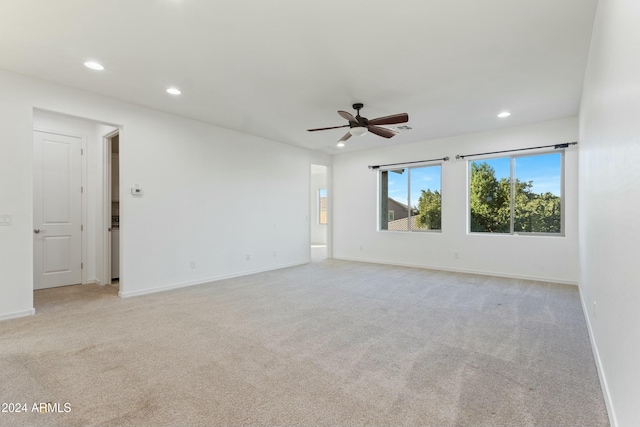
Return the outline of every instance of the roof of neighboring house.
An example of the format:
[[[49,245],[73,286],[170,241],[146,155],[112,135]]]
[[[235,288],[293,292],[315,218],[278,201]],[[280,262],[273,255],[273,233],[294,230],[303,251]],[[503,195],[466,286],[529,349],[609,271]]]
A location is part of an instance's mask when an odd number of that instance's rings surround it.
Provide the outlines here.
[[[389,202],[392,202],[397,205],[402,209],[407,212],[408,212],[409,208],[409,206],[398,201],[392,198],[388,198]],[[412,208],[412,212],[416,213],[417,211],[418,213],[418,209],[414,208]]]

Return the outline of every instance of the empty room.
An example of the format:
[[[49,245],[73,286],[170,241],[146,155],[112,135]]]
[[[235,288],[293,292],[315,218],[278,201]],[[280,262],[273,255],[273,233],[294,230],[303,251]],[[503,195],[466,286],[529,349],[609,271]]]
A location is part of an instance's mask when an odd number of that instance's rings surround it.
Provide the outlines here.
[[[640,253],[640,56],[640,3],[635,0],[272,1],[114,0],[5,0],[0,7],[0,426],[599,426],[628,427],[640,425],[640,268],[636,255]]]

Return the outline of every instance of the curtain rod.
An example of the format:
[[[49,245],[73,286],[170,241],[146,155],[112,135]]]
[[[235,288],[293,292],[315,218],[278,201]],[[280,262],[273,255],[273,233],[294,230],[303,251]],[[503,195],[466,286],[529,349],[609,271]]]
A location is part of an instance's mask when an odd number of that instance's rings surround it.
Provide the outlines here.
[[[571,145],[576,145],[579,143],[576,141],[572,142],[552,145],[541,146],[526,148],[489,152],[464,155],[456,155],[456,159],[463,159],[467,157],[472,157],[485,155],[505,153],[522,151],[538,149],[543,148],[549,148],[553,147],[555,149],[562,149],[567,148]]]
[[[369,165],[368,168],[374,170],[378,169],[381,167],[392,166],[401,165],[405,165],[418,163],[422,163],[438,161],[448,161],[450,157],[445,157],[443,158],[431,159],[427,160],[423,160],[407,162],[394,163],[390,164],[374,165]]]

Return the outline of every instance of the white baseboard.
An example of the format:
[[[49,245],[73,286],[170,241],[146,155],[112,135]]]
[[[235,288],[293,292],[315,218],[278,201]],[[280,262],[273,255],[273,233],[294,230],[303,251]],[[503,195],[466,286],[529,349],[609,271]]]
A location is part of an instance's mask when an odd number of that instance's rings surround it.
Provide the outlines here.
[[[389,265],[436,270],[480,275],[500,277],[525,280],[540,281],[545,282],[578,286],[578,282],[558,279],[556,278],[533,276],[523,275],[515,275],[501,272],[481,271],[466,269],[458,269],[439,266],[421,265],[416,264],[392,262],[344,257],[335,257],[334,255],[333,259],[378,264]]]
[[[31,308],[31,309],[15,312],[10,313],[0,314],[0,321],[19,318],[22,317],[31,316],[35,314],[35,308]]]
[[[590,317],[589,318],[586,302],[581,288],[579,288],[580,299],[582,306],[584,316],[586,321],[588,332],[599,378],[602,389],[610,424],[611,427],[617,427],[618,424],[616,419],[615,412],[613,407],[608,385],[601,360],[596,342],[594,338]]]
[[[227,279],[255,274],[263,272],[270,271],[302,265],[310,263],[308,259],[304,261],[302,261],[275,267],[266,268],[240,272],[227,275],[217,276],[190,282],[185,282],[140,290],[129,292],[120,291],[118,295],[122,298],[126,298],[150,294],[161,292],[192,286],[204,284]]]

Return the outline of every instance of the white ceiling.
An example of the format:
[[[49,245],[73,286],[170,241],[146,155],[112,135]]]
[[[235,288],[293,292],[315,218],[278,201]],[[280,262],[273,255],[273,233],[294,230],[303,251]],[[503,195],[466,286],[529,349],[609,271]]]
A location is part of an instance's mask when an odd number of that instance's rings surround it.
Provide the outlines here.
[[[403,112],[409,113],[411,129],[388,140],[371,134],[348,140],[344,152],[399,144],[577,115],[597,0],[214,0],[0,0],[0,68],[78,88],[282,142],[331,152],[346,129],[309,133],[305,129],[347,124],[335,111],[350,110],[354,101],[366,104],[361,115],[371,118]],[[87,60],[97,60],[107,68],[101,72],[92,71],[81,65]],[[169,85],[179,87],[183,93],[179,98],[164,92]],[[495,116],[505,108],[513,113],[508,119],[499,119]]]

